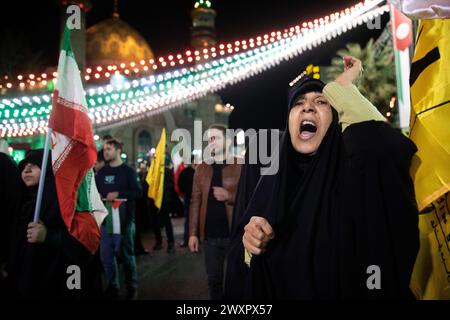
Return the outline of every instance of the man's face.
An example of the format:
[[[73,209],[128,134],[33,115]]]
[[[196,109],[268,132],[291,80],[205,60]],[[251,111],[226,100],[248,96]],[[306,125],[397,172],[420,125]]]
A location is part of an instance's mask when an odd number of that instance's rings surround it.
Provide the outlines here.
[[[106,162],[114,161],[115,160],[119,157],[120,157],[121,150],[120,149],[116,149],[113,145],[109,144],[105,144],[103,152],[104,152],[104,158]]]
[[[289,130],[292,143],[293,146],[296,151],[303,154],[314,154],[318,149],[332,121],[332,110],[330,105],[321,93],[317,92],[309,92],[297,98],[289,114]]]
[[[218,129],[212,128],[208,130],[208,146],[210,150],[212,155],[219,155],[224,154],[225,149],[226,147],[226,143],[223,131],[222,131]]]
[[[40,167],[34,164],[30,163],[28,163],[24,168],[21,174],[22,178],[22,179],[27,187],[30,187],[35,186],[39,184],[40,171]]]

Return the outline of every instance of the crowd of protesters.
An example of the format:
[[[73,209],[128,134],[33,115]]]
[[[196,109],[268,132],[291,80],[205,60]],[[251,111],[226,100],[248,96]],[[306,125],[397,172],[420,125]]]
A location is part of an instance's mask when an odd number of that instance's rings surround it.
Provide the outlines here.
[[[290,89],[287,125],[281,136],[278,150],[279,170],[273,175],[261,176],[259,165],[241,164],[228,152],[231,142],[223,125],[212,125],[208,131],[208,146],[211,158],[198,163],[187,164],[175,180],[171,157],[166,155],[162,206],[158,209],[148,195],[147,175],[149,162],[143,161],[133,168],[122,160],[123,145],[112,136],[105,136],[94,167],[96,186],[104,203],[116,204],[117,220],[111,211],[100,227],[100,248],[93,255],[70,234],[61,216],[50,158],[46,169],[40,220],[33,222],[44,150],[30,150],[17,166],[3,147],[0,153],[2,220],[0,235],[0,295],[4,297],[25,298],[120,298],[120,283],[126,286],[125,299],[136,299],[138,295],[138,268],[135,255],[149,253],[142,236],[147,226],[151,225],[155,240],[153,251],[161,250],[164,246],[161,229],[165,229],[168,254],[176,253],[175,238],[171,215],[175,212],[184,212],[185,219],[184,232],[180,247],[187,247],[194,253],[203,252],[210,299],[280,299],[411,298],[409,283],[419,243],[413,184],[408,173],[411,157],[417,151],[414,143],[387,124],[385,119],[353,84],[361,70],[361,61],[348,56],[344,60],[344,72],[329,85],[305,75]],[[383,270],[381,290],[370,290],[367,286],[367,266],[377,265]],[[67,268],[75,265],[82,271],[81,290],[68,289]],[[119,263],[123,265],[124,281],[120,280]]]

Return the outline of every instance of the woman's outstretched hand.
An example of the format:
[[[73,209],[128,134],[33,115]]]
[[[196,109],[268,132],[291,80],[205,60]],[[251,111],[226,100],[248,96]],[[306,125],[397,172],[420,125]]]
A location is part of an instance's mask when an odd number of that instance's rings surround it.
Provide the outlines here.
[[[343,86],[351,84],[358,78],[362,71],[362,64],[360,60],[352,56],[344,56],[343,60],[344,68],[344,72],[340,75],[338,77],[335,81],[336,82]]]
[[[265,218],[253,216],[250,220],[248,224],[244,228],[245,232],[243,238],[243,244],[247,251],[254,255],[259,255],[264,253],[266,247],[270,240],[274,239],[274,233],[272,228],[268,222]]]

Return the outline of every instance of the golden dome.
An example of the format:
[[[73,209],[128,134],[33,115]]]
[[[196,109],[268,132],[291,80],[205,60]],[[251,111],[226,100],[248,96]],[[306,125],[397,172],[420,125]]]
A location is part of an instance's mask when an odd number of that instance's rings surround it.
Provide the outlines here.
[[[146,40],[133,28],[116,15],[111,18],[102,21],[88,28],[86,32],[86,54],[87,64],[92,66],[97,65],[119,64],[123,62],[138,62],[142,60],[154,59],[154,55]]]

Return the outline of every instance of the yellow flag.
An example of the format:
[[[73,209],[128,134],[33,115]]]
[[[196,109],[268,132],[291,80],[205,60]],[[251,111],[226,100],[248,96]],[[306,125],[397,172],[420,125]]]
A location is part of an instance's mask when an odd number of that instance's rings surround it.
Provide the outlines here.
[[[418,40],[411,70],[411,94],[412,106],[410,130],[410,137],[417,145],[418,151],[413,160],[411,170],[414,180],[417,201],[420,211],[444,194],[450,190],[450,19],[421,20],[418,31]]]
[[[417,41],[410,78],[412,110],[411,109],[410,138],[417,144],[418,150],[412,161],[411,172],[414,182],[417,202],[420,213],[419,218],[419,223],[421,247],[415,265],[410,286],[419,299],[450,299],[450,218],[449,213],[450,198],[449,194],[450,188],[450,19],[421,20],[419,25]]]
[[[450,192],[436,201],[419,214],[420,244],[420,249],[415,264],[411,281],[411,288],[417,298],[426,300],[435,299],[450,299],[450,252],[449,248],[450,232]]]
[[[160,140],[158,144],[146,178],[146,182],[147,182],[149,186],[148,193],[148,197],[154,200],[155,206],[160,209],[162,204],[164,185],[165,156],[166,136],[166,132],[164,127],[162,131]]]

